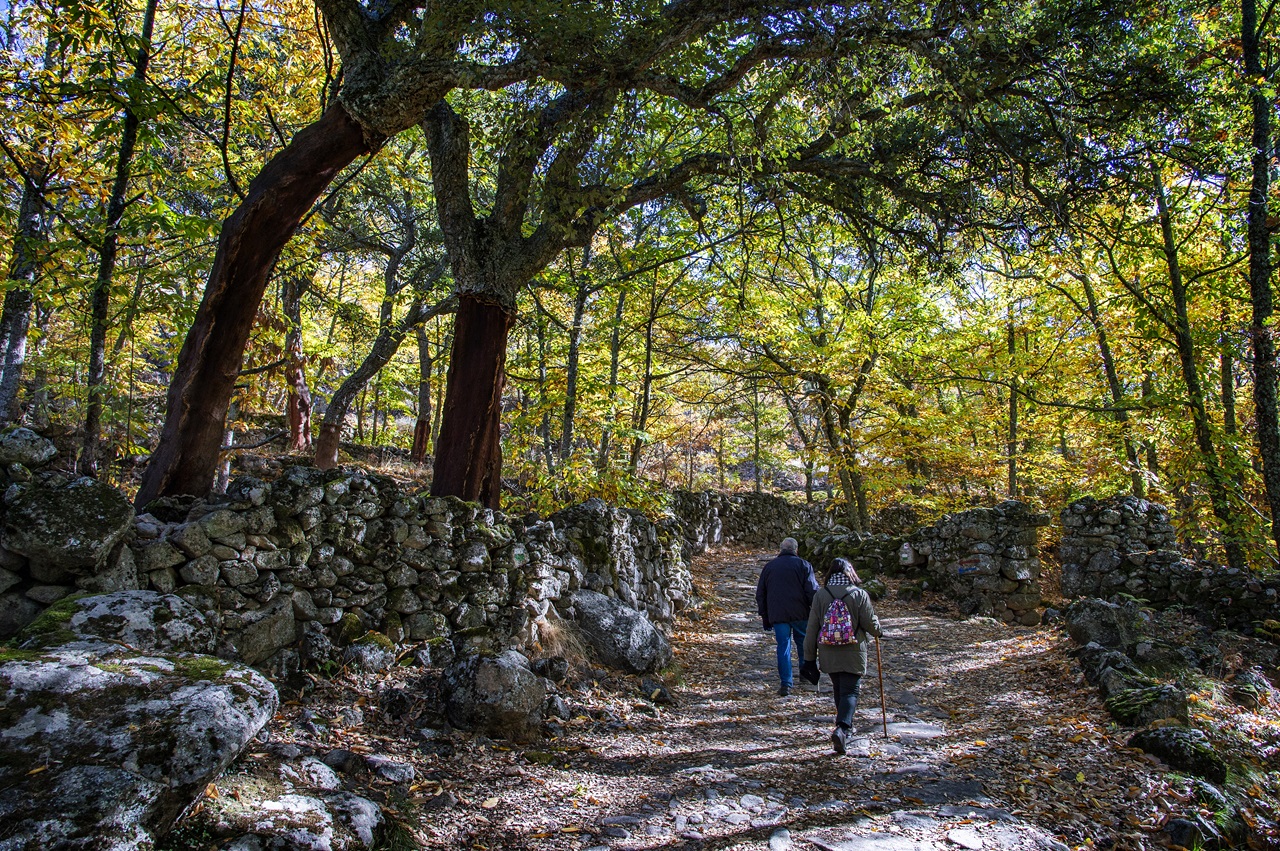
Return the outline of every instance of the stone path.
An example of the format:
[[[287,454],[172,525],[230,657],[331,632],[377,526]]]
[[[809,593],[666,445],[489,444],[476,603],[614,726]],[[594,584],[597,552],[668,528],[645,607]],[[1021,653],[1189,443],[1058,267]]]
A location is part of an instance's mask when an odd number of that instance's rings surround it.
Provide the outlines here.
[[[698,565],[703,593],[714,599],[706,621],[676,635],[676,657],[687,678],[678,690],[680,703],[642,733],[584,738],[594,755],[593,770],[607,777],[589,799],[603,805],[594,851],[667,847],[731,849],[792,848],[886,851],[917,849],[1063,849],[1097,841],[1115,847],[1147,847],[1135,834],[1122,835],[1113,802],[1076,805],[1077,815],[1031,824],[1010,805],[1045,760],[1034,744],[1037,737],[1060,741],[1063,713],[1090,713],[1087,689],[1074,687],[1077,674],[1062,654],[1061,639],[1046,631],[1011,627],[986,619],[958,621],[886,601],[877,607],[885,632],[882,647],[889,736],[884,734],[874,667],[866,679],[847,756],[835,756],[830,747],[833,708],[829,683],[779,699],[772,634],[762,630],[754,609],[754,584],[766,553],[730,551],[706,557]],[[1156,788],[1149,764],[1134,760],[1133,788]],[[1076,762],[1052,766],[1053,775],[1073,776]],[[1093,735],[1079,737],[1090,749],[1111,744]],[[1090,758],[1083,748],[1065,754],[1083,766]]]

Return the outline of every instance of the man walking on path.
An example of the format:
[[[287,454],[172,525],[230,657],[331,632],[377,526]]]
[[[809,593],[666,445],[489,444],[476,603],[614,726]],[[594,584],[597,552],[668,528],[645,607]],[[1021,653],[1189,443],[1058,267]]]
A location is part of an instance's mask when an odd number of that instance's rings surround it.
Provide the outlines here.
[[[781,683],[778,692],[779,696],[788,696],[793,684],[791,656],[791,644],[794,639],[798,648],[803,648],[810,607],[818,587],[812,566],[797,555],[798,543],[794,538],[788,537],[781,542],[779,555],[767,563],[760,574],[756,591],[757,607],[765,630],[773,629],[777,646],[777,667]]]

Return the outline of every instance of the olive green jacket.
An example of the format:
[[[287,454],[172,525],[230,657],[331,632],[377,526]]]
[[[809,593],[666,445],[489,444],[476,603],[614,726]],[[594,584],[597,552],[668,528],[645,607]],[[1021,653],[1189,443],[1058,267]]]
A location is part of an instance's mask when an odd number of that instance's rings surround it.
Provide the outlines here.
[[[804,660],[809,661],[817,660],[820,670],[825,673],[840,672],[862,675],[866,673],[868,635],[881,636],[881,628],[867,592],[856,585],[835,585],[828,587],[824,586],[816,593],[810,609],[804,644]],[[857,644],[842,646],[818,645],[818,635],[828,606],[839,597],[844,598],[856,627]]]

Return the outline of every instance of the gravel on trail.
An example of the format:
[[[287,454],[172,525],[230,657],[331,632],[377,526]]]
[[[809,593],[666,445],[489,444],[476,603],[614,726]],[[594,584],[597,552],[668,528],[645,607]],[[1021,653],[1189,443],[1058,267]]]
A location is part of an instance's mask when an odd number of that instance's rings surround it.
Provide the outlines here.
[[[779,698],[773,639],[755,615],[754,588],[759,569],[773,553],[725,547],[695,559],[695,582],[706,603],[694,618],[681,617],[673,642],[675,666],[662,677],[672,700],[658,703],[638,679],[578,666],[561,691],[572,715],[545,741],[525,746],[456,731],[414,727],[412,711],[381,712],[376,694],[396,688],[397,667],[374,683],[353,674],[319,681],[305,700],[287,703],[272,729],[273,747],[323,755],[336,749],[389,758],[412,768],[410,783],[370,774],[361,793],[376,798],[407,841],[400,847],[625,851],[656,848],[875,851],[958,849],[1157,848],[1160,827],[1185,798],[1182,782],[1137,750],[1130,749],[1067,652],[1072,644],[1056,629],[1008,626],[988,618],[957,619],[948,607],[888,599],[875,604],[885,633],[881,642],[886,715],[883,721],[874,662],[864,681],[854,729],[845,756],[832,751],[833,706],[829,679]]]

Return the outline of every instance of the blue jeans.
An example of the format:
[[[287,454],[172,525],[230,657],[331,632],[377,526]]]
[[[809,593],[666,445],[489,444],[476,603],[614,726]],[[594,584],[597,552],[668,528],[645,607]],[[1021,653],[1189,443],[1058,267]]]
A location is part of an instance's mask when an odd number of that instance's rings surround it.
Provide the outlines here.
[[[835,704],[837,726],[847,730],[851,729],[859,695],[861,675],[844,672],[833,672],[829,675],[833,685],[833,696]]]
[[[792,639],[795,640],[798,650],[802,655],[807,623],[806,619],[787,623],[778,623],[772,624],[777,646],[776,651],[778,673],[783,686],[792,687],[793,679],[790,648]]]

